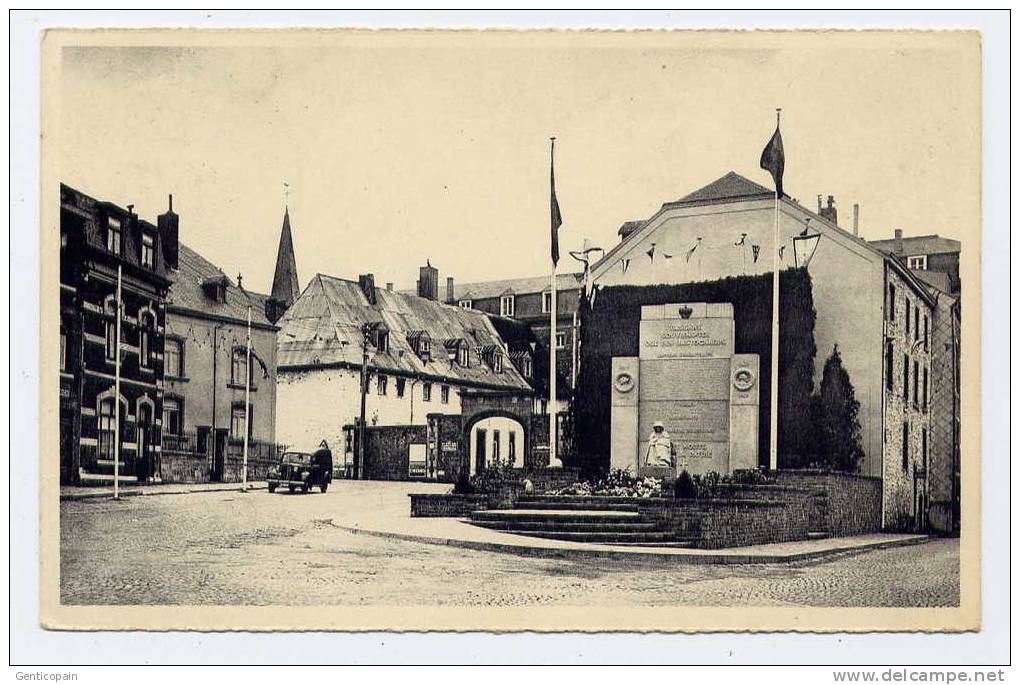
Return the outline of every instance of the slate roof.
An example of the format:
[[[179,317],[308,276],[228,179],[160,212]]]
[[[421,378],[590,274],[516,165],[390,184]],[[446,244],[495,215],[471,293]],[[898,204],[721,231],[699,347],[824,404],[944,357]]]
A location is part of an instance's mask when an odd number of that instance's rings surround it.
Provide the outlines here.
[[[531,395],[532,389],[511,363],[504,364],[502,373],[497,374],[480,359],[482,349],[495,345],[509,358],[506,348],[487,316],[482,312],[458,307],[395,291],[375,288],[376,305],[370,305],[357,282],[318,273],[279,322],[281,330],[278,336],[278,366],[281,370],[343,365],[360,368],[362,357],[362,325],[382,321],[389,329],[389,346],[387,352],[373,353],[370,366],[383,372],[421,377],[483,388],[519,391]],[[425,362],[414,352],[409,341],[411,332],[426,332],[432,340],[464,339],[471,350],[469,367],[461,367],[450,359],[444,348],[434,346],[431,359]]]
[[[265,305],[268,295],[240,289],[234,283],[223,271],[183,243],[179,243],[179,268],[171,272],[172,282],[166,302],[172,313],[175,309],[184,309],[231,319],[241,324],[246,324],[247,307],[250,300],[252,307],[252,323],[259,326],[276,328],[265,316]],[[209,279],[225,279],[226,285],[225,302],[219,302],[207,296],[201,284]]]
[[[273,297],[288,306],[294,302],[300,294],[300,288],[297,273],[289,216],[289,210],[285,209],[285,213],[279,243],[273,283],[271,293]]]
[[[952,293],[949,275],[943,272],[927,270],[911,269],[911,273],[920,280],[929,285],[945,293]]]
[[[727,174],[705,186],[675,201],[666,203],[662,207],[671,207],[704,204],[716,204],[722,202],[750,199],[757,199],[763,197],[774,197],[775,191],[748,179],[730,170]]]
[[[550,275],[535,277],[498,280],[470,283],[455,284],[454,289],[455,300],[471,299],[478,300],[498,297],[504,294],[512,293],[516,295],[544,292],[550,288]],[[581,285],[582,273],[557,274],[557,291],[579,289]]]
[[[952,253],[959,253],[961,246],[960,241],[944,238],[934,234],[932,235],[906,237],[902,238],[904,256]],[[875,248],[896,254],[897,243],[896,239],[885,239],[868,241]]]

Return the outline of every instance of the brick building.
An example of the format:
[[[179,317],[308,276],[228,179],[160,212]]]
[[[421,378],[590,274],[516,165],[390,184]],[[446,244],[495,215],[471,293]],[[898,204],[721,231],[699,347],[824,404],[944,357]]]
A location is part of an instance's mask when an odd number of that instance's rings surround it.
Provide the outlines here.
[[[62,183],[60,189],[60,478],[62,484],[96,484],[113,482],[116,437],[119,432],[120,476],[125,483],[159,480],[163,405],[165,301],[170,282],[169,273],[178,261],[177,225],[161,218],[156,227],[133,213],[131,204],[126,209],[109,202],[97,200]],[[115,397],[118,317],[120,325],[120,395]],[[118,274],[122,293],[120,307],[117,300]],[[119,404],[119,427],[115,425]]]

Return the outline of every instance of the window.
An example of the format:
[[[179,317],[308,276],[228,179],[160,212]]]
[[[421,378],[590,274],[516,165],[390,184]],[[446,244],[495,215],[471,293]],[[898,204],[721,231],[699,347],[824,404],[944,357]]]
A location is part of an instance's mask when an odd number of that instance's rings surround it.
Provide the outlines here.
[[[449,404],[450,392],[450,387],[447,385],[441,385],[441,403],[445,404]]]
[[[926,428],[922,428],[922,467],[925,472],[927,471],[928,463],[928,432]]]
[[[425,361],[429,361],[431,357],[431,340],[426,335],[422,335],[418,340],[417,349],[417,353],[420,358]]]
[[[60,332],[60,370],[63,371],[67,369],[66,358],[66,351],[67,335],[65,330],[61,329]]]
[[[397,378],[395,383],[396,385],[396,393],[398,398],[404,397],[406,383],[406,379],[402,378]]]
[[[542,300],[542,313],[550,313],[552,306],[552,292],[548,291],[543,293]]]
[[[143,232],[141,239],[141,263],[143,267],[152,268],[154,265],[154,245],[155,241],[154,237],[151,233]]]
[[[458,307],[463,308],[469,309],[473,307],[473,301],[470,299],[463,299],[458,301]]]
[[[106,358],[111,361],[116,361],[116,350],[117,346],[116,335],[116,322],[112,321],[105,321],[105,336]]]
[[[515,300],[514,295],[505,295],[500,298],[500,316],[513,318],[515,312]]]
[[[165,341],[164,362],[165,375],[171,377],[183,377],[184,373],[183,355],[184,347],[183,341],[178,339],[168,339]]]
[[[516,431],[511,430],[508,435],[508,460],[513,461],[516,457]]]
[[[388,378],[384,375],[380,375],[377,379],[377,394],[384,397],[387,393]]]
[[[376,335],[376,344],[377,352],[384,353],[389,351],[389,335],[388,331],[382,330],[377,330]]]
[[[922,411],[928,411],[929,373],[928,369],[926,366],[923,371],[922,396]]]
[[[889,392],[894,390],[894,356],[893,345],[891,341],[886,342],[886,374],[886,388]]]
[[[905,405],[909,400],[910,365],[909,357],[905,353],[903,360],[904,367],[903,386],[903,400]]]
[[[917,361],[915,358],[914,363],[914,409],[917,409],[918,403],[918,397],[917,388],[919,376],[917,365]]]
[[[929,321],[927,313],[924,316],[924,332],[923,336],[924,346],[925,351],[928,351],[929,347]]]
[[[239,347],[234,349],[232,356],[231,371],[231,383],[237,385],[244,385],[246,381],[245,376],[248,369],[246,348]]]
[[[246,418],[245,413],[245,405],[241,403],[232,405],[231,412],[230,437],[236,439],[243,439],[244,435]],[[247,420],[249,440],[252,436],[254,421],[254,413],[253,408],[249,404]]]
[[[920,336],[920,308],[915,306],[914,311],[914,339],[915,341],[919,340]]]
[[[524,377],[528,379],[531,379],[533,373],[532,362],[530,355],[525,355],[522,360],[521,372]]]
[[[106,398],[100,402],[98,415],[98,458],[109,460],[113,461],[115,453],[114,445],[115,437],[115,410],[113,398]]]
[[[106,243],[108,251],[120,255],[121,251],[121,221],[115,217],[109,217],[107,228],[107,239]]]
[[[151,340],[153,329],[153,323],[151,314],[145,313],[139,315],[139,363],[141,367],[149,368],[152,360]]]
[[[902,425],[902,470],[907,472],[909,464],[909,424],[905,421]]]
[[[911,256],[907,258],[907,264],[910,269],[927,270],[927,255],[919,255],[917,256]]]
[[[892,283],[889,286],[889,295],[888,312],[890,321],[895,321],[895,310],[896,306],[895,287]]]
[[[466,344],[461,344],[457,349],[456,356],[458,365],[465,368],[469,366],[470,362],[470,356],[469,349]]]
[[[564,349],[566,346],[566,332],[557,332],[555,339],[556,349]]]
[[[498,374],[503,372],[503,357],[501,353],[495,351],[492,358],[492,367],[494,372]]]
[[[178,398],[164,397],[163,404],[163,419],[162,423],[163,433],[169,435],[180,435],[182,427],[182,417],[181,402]]]
[[[494,460],[497,460],[501,458],[501,449],[500,430],[496,429],[493,432],[492,455]]]
[[[910,308],[911,306],[908,298],[905,302],[905,334],[907,339],[909,340],[910,334]]]
[[[431,402],[432,384],[428,382],[422,384],[422,398],[424,402]]]

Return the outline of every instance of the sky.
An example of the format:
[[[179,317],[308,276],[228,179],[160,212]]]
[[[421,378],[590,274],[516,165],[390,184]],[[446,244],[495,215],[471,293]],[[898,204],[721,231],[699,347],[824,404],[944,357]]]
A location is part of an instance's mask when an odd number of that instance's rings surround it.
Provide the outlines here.
[[[349,278],[374,272],[376,281],[411,289],[425,259],[458,282],[541,275],[549,272],[549,136],[556,135],[556,190],[563,218],[560,271],[574,267],[566,250],[579,248],[585,237],[608,250],[618,241],[617,230],[625,220],[648,218],[661,207],[733,170],[771,188],[757,162],[781,108],[786,160],[785,191],[812,209],[817,195],[835,195],[841,226],[850,229],[853,203],[860,204],[861,235],[869,239],[933,233],[976,243],[980,209],[980,53],[973,33],[537,33],[257,33],[240,40],[226,33],[79,34],[62,52],[52,129],[60,180],[97,198],[127,206],[154,223],[172,192],[184,242],[254,290],[270,291],[284,207],[285,182],[301,288],[318,272]]]

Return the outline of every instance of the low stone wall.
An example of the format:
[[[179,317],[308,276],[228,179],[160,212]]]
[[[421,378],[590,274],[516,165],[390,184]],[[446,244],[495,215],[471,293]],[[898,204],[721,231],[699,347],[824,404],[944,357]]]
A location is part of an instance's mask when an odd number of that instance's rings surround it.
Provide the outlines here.
[[[785,502],[790,508],[800,508],[804,510],[803,515],[808,517],[810,532],[828,532],[828,523],[825,516],[825,495],[817,489],[767,484],[758,485],[725,483],[717,485],[717,497],[728,499],[763,500]]]
[[[662,530],[674,532],[680,537],[690,539],[697,548],[714,549],[793,541],[807,539],[810,526],[809,508],[785,501],[760,499],[750,500],[731,498],[705,499],[684,499],[651,498],[637,500],[643,518],[658,525]]]
[[[210,482],[210,467],[208,457],[204,454],[188,452],[168,451],[163,451],[161,457],[161,478],[164,483],[191,483]]]
[[[824,531],[833,536],[849,536],[881,532],[882,482],[880,478],[856,474],[819,470],[780,470],[774,474],[778,484],[810,491],[825,497],[816,499],[818,510],[816,514]]]
[[[483,494],[474,494],[466,495],[449,493],[451,494],[410,494],[411,512],[411,517],[450,517],[461,518],[469,516],[471,512],[480,509],[487,508],[487,496]]]
[[[527,471],[521,478],[531,480],[535,493],[543,493],[572,485],[580,480],[579,470],[575,468],[545,468]]]

